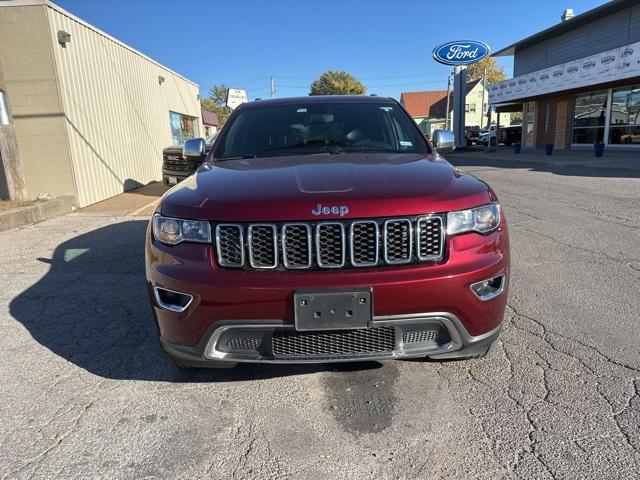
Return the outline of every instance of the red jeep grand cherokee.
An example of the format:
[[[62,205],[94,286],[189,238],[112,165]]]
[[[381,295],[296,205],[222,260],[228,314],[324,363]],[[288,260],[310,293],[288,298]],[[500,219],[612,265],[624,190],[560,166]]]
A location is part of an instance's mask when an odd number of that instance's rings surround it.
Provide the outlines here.
[[[449,165],[433,148],[403,108],[392,98],[335,96],[259,101],[242,105],[231,116],[197,173],[167,192],[150,223],[146,240],[146,271],[149,293],[163,348],[178,366],[232,366],[239,362],[314,362],[404,358],[458,359],[483,356],[500,332],[506,303],[509,272],[509,245],[507,229],[496,195],[486,183]],[[204,156],[204,140],[194,139],[185,143],[185,156]],[[435,147],[450,147],[451,132],[436,132]]]

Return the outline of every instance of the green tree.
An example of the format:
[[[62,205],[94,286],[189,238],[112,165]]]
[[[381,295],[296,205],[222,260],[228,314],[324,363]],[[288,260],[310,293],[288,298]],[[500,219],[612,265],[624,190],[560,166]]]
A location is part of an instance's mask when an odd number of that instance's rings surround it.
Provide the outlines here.
[[[332,71],[330,70],[325,72],[316,80],[311,85],[309,95],[363,95],[366,91],[366,87],[352,75],[344,71]]]
[[[498,83],[507,79],[507,75],[504,69],[498,65],[493,57],[487,57],[477,62],[468,66],[467,67],[467,81],[471,81],[485,78],[484,77],[485,67],[487,71],[487,83],[489,84]]]
[[[209,91],[209,97],[201,102],[204,108],[216,114],[220,122],[220,128],[224,125],[230,114],[230,110],[226,105],[228,87],[223,84],[219,84],[212,87]]]

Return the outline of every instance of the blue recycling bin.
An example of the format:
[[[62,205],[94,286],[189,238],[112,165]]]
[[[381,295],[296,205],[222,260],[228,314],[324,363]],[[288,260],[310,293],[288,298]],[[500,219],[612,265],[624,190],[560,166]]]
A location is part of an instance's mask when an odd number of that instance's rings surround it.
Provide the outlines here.
[[[520,154],[521,150],[521,145],[520,143],[516,143],[515,145],[514,143],[514,148],[515,154]]]
[[[545,145],[545,153],[547,156],[551,156],[553,151],[554,144],[550,143],[550,144]]]
[[[604,152],[605,144],[603,143],[596,143],[594,144],[595,156],[598,157],[602,157]]]

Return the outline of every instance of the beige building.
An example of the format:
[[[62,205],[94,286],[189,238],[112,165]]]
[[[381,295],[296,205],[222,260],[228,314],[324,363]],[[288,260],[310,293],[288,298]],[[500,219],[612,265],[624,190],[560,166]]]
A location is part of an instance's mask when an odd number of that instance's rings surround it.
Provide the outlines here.
[[[21,161],[29,198],[48,193],[52,197],[71,194],[76,195],[80,206],[85,206],[112,196],[139,185],[161,179],[162,148],[192,136],[202,136],[199,86],[46,0],[2,0],[0,4],[0,63],[4,71],[8,100],[13,116]]]

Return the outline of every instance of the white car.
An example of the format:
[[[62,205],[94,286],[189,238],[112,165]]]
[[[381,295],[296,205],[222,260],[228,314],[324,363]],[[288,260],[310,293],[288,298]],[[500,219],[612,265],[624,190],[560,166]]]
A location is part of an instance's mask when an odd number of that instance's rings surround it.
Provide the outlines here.
[[[491,126],[490,131],[485,131],[480,133],[479,138],[479,142],[484,145],[487,145],[489,142],[489,134],[493,144],[494,142],[495,144],[496,132],[496,128],[495,126]]]

